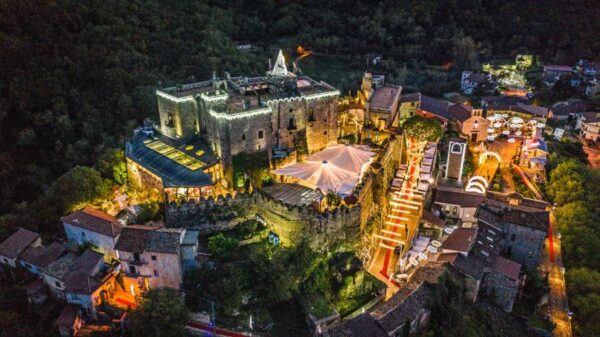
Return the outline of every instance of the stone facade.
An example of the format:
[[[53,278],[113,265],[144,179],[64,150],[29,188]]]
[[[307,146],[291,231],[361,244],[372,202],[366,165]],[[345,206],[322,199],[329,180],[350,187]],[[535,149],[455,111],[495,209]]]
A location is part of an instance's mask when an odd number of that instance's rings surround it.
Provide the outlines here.
[[[467,150],[467,144],[465,140],[457,138],[452,138],[449,142],[448,154],[446,166],[446,171],[445,178],[448,178],[460,180],[462,179],[463,167],[466,154]]]
[[[162,89],[157,91],[161,133],[171,138],[184,140],[199,135],[209,146],[220,159],[226,179],[231,180],[231,171],[232,157],[239,153],[247,153],[275,149],[280,150],[297,149],[299,158],[337,143],[338,90],[323,82],[318,82],[306,76],[298,75],[288,72],[282,55],[273,69],[286,69],[286,71],[269,71],[266,76],[250,78],[246,77],[231,77],[227,72],[224,79],[219,78],[214,74],[212,80]]]

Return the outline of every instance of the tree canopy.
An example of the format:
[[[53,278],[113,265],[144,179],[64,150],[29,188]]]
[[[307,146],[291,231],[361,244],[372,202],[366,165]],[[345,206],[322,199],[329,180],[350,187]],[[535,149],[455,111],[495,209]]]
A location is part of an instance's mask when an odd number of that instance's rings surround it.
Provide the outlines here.
[[[144,336],[145,337],[183,337],[188,336],[185,327],[188,321],[188,312],[179,293],[175,289],[163,288],[161,289],[152,289],[145,295],[138,310],[132,312],[129,319],[127,328],[128,334],[132,337]]]
[[[430,118],[426,118],[419,115],[416,115],[411,117],[404,122],[402,126],[405,134],[408,138],[412,138],[418,142],[427,141],[436,141],[442,136],[443,130],[440,122],[436,119]]]

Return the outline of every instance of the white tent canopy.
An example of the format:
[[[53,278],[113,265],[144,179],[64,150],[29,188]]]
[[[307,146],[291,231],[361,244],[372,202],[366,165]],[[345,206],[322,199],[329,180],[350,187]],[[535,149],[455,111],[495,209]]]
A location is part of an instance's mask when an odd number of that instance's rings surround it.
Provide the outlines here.
[[[301,180],[313,188],[320,188],[325,194],[329,191],[334,191],[341,196],[345,196],[351,194],[354,188],[358,183],[363,174],[367,169],[370,162],[370,158],[375,155],[367,146],[336,145],[309,156],[305,162],[295,164],[273,171],[276,174],[294,177]]]

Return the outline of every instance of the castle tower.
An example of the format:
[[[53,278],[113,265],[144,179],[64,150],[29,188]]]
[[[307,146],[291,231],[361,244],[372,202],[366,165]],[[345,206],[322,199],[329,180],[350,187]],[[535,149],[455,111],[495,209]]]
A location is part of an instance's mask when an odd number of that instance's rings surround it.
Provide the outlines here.
[[[466,140],[458,138],[450,138],[449,143],[447,161],[446,167],[445,178],[461,180],[462,178],[464,163],[466,155],[467,149],[467,144]]]

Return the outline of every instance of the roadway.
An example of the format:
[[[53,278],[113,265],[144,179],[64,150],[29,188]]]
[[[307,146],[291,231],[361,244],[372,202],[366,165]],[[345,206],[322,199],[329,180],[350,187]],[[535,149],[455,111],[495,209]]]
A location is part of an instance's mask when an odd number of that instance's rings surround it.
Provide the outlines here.
[[[564,267],[562,261],[560,239],[558,236],[558,230],[553,209],[550,207],[546,208],[550,213],[548,229],[548,236],[545,242],[545,252],[542,259],[542,267],[548,274],[548,284],[550,289],[548,302],[550,318],[554,325],[553,336],[558,337],[572,337],[572,331],[571,321],[568,315],[569,309],[566,288],[566,281],[563,273]],[[514,167],[527,187],[536,195],[537,199],[543,200],[542,195],[536,187],[527,177],[519,166],[515,165]]]
[[[565,278],[563,273],[564,267],[562,261],[560,240],[558,234],[554,213],[550,208],[550,218],[548,238],[546,241],[546,251],[542,263],[543,267],[548,273],[548,282],[550,289],[548,305],[551,320],[554,323],[553,336],[558,337],[572,337],[572,332],[571,321],[568,315],[569,309],[566,288]]]

